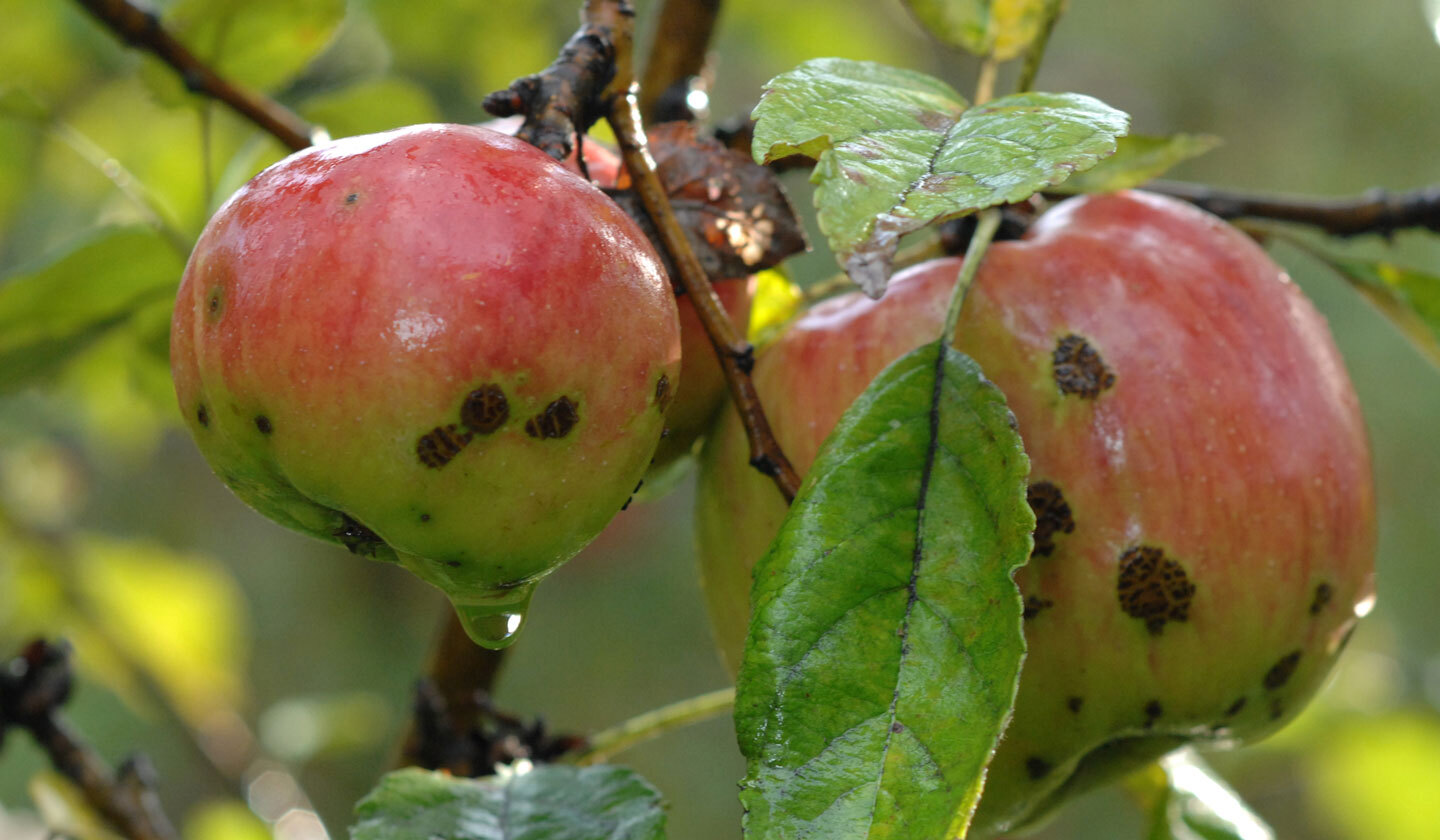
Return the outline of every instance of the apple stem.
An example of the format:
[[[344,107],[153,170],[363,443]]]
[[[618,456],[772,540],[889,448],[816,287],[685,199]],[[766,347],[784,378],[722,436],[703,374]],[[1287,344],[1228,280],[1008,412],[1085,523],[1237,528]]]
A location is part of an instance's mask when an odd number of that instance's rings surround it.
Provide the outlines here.
[[[633,69],[633,11],[628,0],[587,0],[585,12],[587,23],[594,15],[614,22],[611,29],[615,72],[607,92],[611,96],[608,116],[628,172],[643,207],[655,225],[664,246],[678,272],[671,280],[689,295],[720,362],[732,397],[745,426],[751,454],[750,464],[773,479],[787,502],[793,501],[800,484],[799,477],[774,437],[749,372],[753,365],[753,347],[729,319],[707,275],[675,215],[648,148],[638,104]]]
[[[989,208],[979,214],[976,229],[968,245],[957,280],[949,302],[944,328],[941,333],[941,340],[952,340],[955,332],[966,295],[977,274],[985,253],[988,249],[999,226],[1002,214],[998,208]]]
[[[735,698],[735,687],[729,687],[684,700],[644,713],[589,737],[582,748],[567,758],[570,762],[582,765],[601,763],[626,749],[680,727],[710,719],[733,709]]]
[[[188,90],[222,101],[238,113],[275,137],[293,151],[304,149],[326,137],[322,129],[317,128],[280,103],[260,93],[223,78],[164,29],[157,13],[140,7],[126,0],[75,0],[125,43],[153,54],[176,71]]]

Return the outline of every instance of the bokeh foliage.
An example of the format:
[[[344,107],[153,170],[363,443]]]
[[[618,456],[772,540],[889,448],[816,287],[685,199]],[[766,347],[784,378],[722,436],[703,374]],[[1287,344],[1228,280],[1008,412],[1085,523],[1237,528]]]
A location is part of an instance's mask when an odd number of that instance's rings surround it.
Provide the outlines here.
[[[265,835],[228,780],[197,758],[187,730],[222,737],[243,720],[268,753],[287,761],[335,834],[387,764],[441,601],[410,577],[279,530],[229,497],[179,430],[166,370],[167,288],[208,214],[238,185],[285,150],[226,111],[183,92],[165,69],[118,44],[73,3],[0,0],[0,381],[0,655],[35,633],[67,636],[76,646],[84,681],[70,709],[76,723],[112,762],[138,746],[156,759],[165,800],[191,840],[242,840]],[[1183,4],[1076,0],[1054,36],[1038,88],[1087,92],[1134,115],[1138,134],[1216,134],[1226,144],[1176,171],[1180,177],[1245,188],[1335,195],[1440,182],[1440,112],[1432,102],[1440,54],[1424,3],[1357,4],[1343,0],[1224,0]],[[1300,250],[1281,244],[1273,249],[1330,319],[1370,421],[1382,507],[1379,606],[1314,709],[1270,743],[1213,760],[1281,837],[1424,839],[1437,823],[1432,796],[1440,748],[1440,612],[1433,608],[1440,540],[1439,377],[1369,305]],[[576,21],[576,0],[308,0],[301,2],[160,3],[172,21],[196,15],[196,48],[341,135],[427,120],[480,121],[482,95],[546,64]],[[503,706],[544,715],[560,730],[590,731],[647,708],[721,685],[724,672],[711,656],[690,552],[688,484],[671,497],[629,510],[593,547],[555,576],[537,601],[528,637],[515,649],[498,697]],[[898,0],[729,0],[717,35],[713,113],[722,119],[744,114],[768,79],[808,58],[834,56],[914,67],[969,90],[976,62],[925,38]],[[715,721],[623,755],[668,797],[672,835],[700,840],[734,836],[740,815],[733,785],[744,772],[728,721]],[[63,809],[65,792],[24,737],[9,738],[0,757],[0,823],[45,801]],[[1141,815],[1113,791],[1078,802],[1042,835],[1049,838],[1140,836]],[[1385,242],[1324,243],[1329,252],[1440,271],[1440,241],[1410,232]],[[832,274],[835,260],[823,251],[793,261],[792,276],[804,285]],[[803,175],[791,181],[799,207],[809,207]],[[655,2],[639,2],[643,27]]]

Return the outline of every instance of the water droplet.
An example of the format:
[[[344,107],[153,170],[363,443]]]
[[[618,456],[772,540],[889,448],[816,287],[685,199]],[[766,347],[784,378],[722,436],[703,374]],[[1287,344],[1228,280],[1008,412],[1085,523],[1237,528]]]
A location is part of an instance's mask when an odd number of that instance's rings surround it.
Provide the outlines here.
[[[474,642],[483,647],[494,649],[505,648],[514,642],[522,628],[535,586],[535,582],[528,582],[513,587],[498,589],[476,596],[472,595],[463,598],[453,597],[452,601],[461,624]]]

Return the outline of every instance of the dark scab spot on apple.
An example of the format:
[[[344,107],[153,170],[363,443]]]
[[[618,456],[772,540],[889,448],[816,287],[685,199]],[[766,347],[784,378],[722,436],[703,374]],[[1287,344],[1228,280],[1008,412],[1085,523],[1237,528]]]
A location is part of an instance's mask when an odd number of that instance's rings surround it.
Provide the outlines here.
[[[460,417],[462,423],[473,432],[479,434],[489,434],[498,430],[509,418],[509,407],[507,398],[501,386],[492,383],[483,385],[470,393],[461,408]]]
[[[416,454],[421,463],[430,468],[437,469],[446,465],[472,440],[472,434],[459,432],[457,425],[451,424],[443,427],[437,427],[419,438],[416,447]]]
[[[371,530],[350,516],[341,514],[341,525],[332,531],[333,536],[352,553],[363,556],[374,557],[378,548],[383,544],[383,540]]]
[[[1286,654],[1269,669],[1263,679],[1263,685],[1267,690],[1274,691],[1284,686],[1294,674],[1301,657],[1301,650],[1295,650]]]
[[[1160,548],[1141,545],[1126,550],[1120,559],[1117,592],[1121,607],[1128,615],[1144,621],[1151,635],[1160,635],[1168,621],[1186,622],[1196,588],[1189,580],[1186,571],[1178,562],[1166,557]]]
[[[1025,764],[1026,772],[1030,779],[1035,780],[1040,780],[1049,774],[1052,770],[1052,766],[1050,762],[1038,756],[1031,756],[1026,759]]]
[[[453,568],[457,568],[462,565],[461,561],[452,559],[445,561],[445,566]]]
[[[1083,706],[1083,698],[1079,696],[1072,696],[1067,699],[1066,704],[1067,708],[1073,713],[1079,714]]]
[[[1144,727],[1148,729],[1152,727],[1159,718],[1163,716],[1163,708],[1160,702],[1155,699],[1148,701],[1144,708],[1145,720]]]
[[[223,313],[224,307],[224,303],[223,288],[216,286],[211,288],[206,301],[206,314],[208,320],[214,321],[219,319]]]
[[[1061,533],[1067,534],[1074,532],[1075,524],[1071,510],[1058,486],[1048,481],[1041,481],[1030,485],[1027,489],[1027,500],[1036,517],[1036,526],[1034,532],[1034,545],[1031,556],[1050,556],[1055,548],[1054,535]]]
[[[561,439],[570,432],[579,420],[577,404],[567,396],[563,396],[548,405],[542,412],[527,420],[525,430],[530,437],[541,439]]]
[[[1318,615],[1330,603],[1333,598],[1333,588],[1328,582],[1321,582],[1316,586],[1309,609],[1311,615]]]
[[[345,199],[345,203],[347,206],[354,205],[359,201],[360,197],[359,193],[352,192],[346,195]]]
[[[1270,711],[1270,718],[1273,720],[1279,720],[1285,713],[1285,706],[1280,698],[1276,698],[1271,702]]]
[[[1233,717],[1243,710],[1247,702],[1247,697],[1241,696],[1234,701],[1225,711],[1224,715],[1227,719]]]
[[[425,523],[430,522],[432,517],[429,513],[422,513],[419,517],[420,522]]]
[[[1092,400],[1115,384],[1116,376],[1105,364],[1099,353],[1081,336],[1070,334],[1060,339],[1052,355],[1053,375],[1061,394],[1072,394]]]
[[[1036,596],[1027,596],[1024,601],[1024,605],[1022,616],[1025,620],[1033,619],[1045,610],[1054,606],[1053,600],[1040,598]]]
[[[672,391],[667,375],[662,373],[656,383],[655,393],[656,405],[662,414],[667,410],[672,398]]]
[[[196,419],[200,426],[208,428],[209,424],[209,416],[207,408],[204,404],[200,404],[197,409],[196,414]]]
[[[267,436],[273,433],[273,425],[270,419],[264,415],[257,415],[254,419],[255,426],[260,433]]]

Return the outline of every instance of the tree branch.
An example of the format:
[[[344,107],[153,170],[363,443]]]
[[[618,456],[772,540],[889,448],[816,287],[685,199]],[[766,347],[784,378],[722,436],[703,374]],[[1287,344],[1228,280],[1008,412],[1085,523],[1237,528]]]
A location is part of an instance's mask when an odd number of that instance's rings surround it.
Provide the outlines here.
[[[1224,219],[1264,219],[1307,225],[1337,237],[1377,234],[1388,237],[1399,230],[1421,228],[1440,233],[1440,184],[1400,193],[1375,189],[1351,198],[1328,199],[1244,192],[1182,182],[1158,180],[1143,185],[1141,189],[1185,200]]]
[[[264,95],[224,79],[164,29],[157,14],[125,0],[76,0],[118,37],[131,46],[151,53],[177,71],[188,90],[221,101],[295,151],[311,146],[318,130],[286,107]]]
[[[646,121],[653,123],[694,118],[685,99],[691,80],[700,77],[706,63],[707,51],[723,0],[663,0],[653,41],[640,85],[639,100],[640,111]]]
[[[68,699],[72,683],[68,645],[36,640],[0,670],[0,745],[8,728],[25,729],[48,755],[54,767],[78,786],[90,805],[129,840],[178,840],[178,835],[164,813],[154,790],[153,771],[146,760],[138,756],[127,758],[113,774],[103,761],[66,723],[58,710]]]

